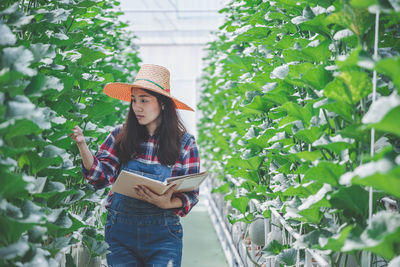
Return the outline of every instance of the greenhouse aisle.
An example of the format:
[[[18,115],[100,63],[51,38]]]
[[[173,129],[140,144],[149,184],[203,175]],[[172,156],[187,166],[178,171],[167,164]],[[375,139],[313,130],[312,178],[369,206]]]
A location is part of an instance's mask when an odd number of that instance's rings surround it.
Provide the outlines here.
[[[201,267],[223,267],[228,266],[225,256],[209,216],[205,189],[200,191],[200,201],[192,210],[189,215],[181,219],[184,230],[182,267]]]

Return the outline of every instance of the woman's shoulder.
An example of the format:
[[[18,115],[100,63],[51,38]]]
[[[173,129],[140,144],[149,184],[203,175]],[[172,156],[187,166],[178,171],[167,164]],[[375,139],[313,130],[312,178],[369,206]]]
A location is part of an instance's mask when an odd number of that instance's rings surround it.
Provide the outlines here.
[[[113,127],[114,126],[111,126],[109,128],[109,130],[112,136],[113,134],[114,138],[117,134],[118,136],[119,131],[120,133],[123,127],[123,124],[119,124]]]
[[[195,136],[192,134],[188,132],[184,132],[182,138],[182,148],[185,150],[191,147],[195,144]]]

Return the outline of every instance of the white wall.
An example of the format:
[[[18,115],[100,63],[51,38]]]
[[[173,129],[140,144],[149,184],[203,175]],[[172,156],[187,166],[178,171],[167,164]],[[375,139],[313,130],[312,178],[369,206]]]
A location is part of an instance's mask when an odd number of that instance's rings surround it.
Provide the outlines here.
[[[120,9],[125,12],[125,15],[121,16],[121,20],[130,24],[129,29],[133,31],[138,37],[137,43],[139,47],[139,56],[144,63],[162,65],[169,69],[171,76],[171,94],[196,110],[197,101],[196,96],[196,92],[198,85],[196,82],[200,77],[202,68],[202,58],[205,54],[204,49],[207,43],[213,38],[211,32],[217,30],[218,26],[222,25],[223,16],[216,11],[224,7],[224,0],[121,0],[121,4]],[[188,111],[179,111],[181,117],[188,131],[197,137],[196,122],[196,113]]]

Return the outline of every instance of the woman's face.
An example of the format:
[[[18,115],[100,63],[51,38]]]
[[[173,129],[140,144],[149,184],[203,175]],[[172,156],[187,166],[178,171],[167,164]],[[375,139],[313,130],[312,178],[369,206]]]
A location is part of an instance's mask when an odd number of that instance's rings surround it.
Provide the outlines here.
[[[138,88],[132,88],[132,108],[138,120],[139,124],[144,125],[148,128],[150,134],[152,134],[161,122],[161,118],[160,114],[161,110],[160,106],[156,97],[147,93],[143,90]]]

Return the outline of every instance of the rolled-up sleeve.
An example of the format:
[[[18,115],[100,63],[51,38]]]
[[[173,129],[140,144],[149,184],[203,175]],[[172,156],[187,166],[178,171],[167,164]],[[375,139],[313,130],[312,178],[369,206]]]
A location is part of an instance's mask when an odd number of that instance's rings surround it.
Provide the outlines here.
[[[185,152],[182,162],[182,166],[185,171],[180,175],[183,175],[199,173],[200,167],[200,160],[198,152],[198,148],[194,137],[191,137],[188,141],[184,148]],[[194,206],[198,203],[199,189],[189,192],[175,193],[174,196],[180,198],[184,206],[178,209],[174,209],[175,214],[181,217],[186,216]]]
[[[115,152],[115,138],[118,133],[121,130],[122,126],[117,126],[107,137],[100,147],[95,156],[93,156],[93,163],[90,169],[88,171],[84,166],[81,161],[82,173],[85,179],[97,189],[103,188],[113,183],[119,170],[120,162]]]

